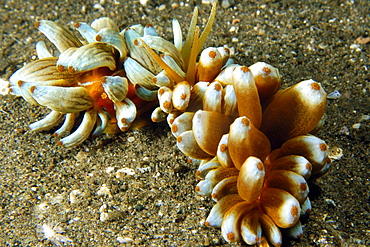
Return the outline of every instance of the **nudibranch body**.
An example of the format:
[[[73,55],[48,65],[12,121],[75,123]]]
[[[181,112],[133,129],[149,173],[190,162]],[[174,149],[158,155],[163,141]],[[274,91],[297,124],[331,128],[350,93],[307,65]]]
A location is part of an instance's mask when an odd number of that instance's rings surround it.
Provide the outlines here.
[[[221,57],[213,56],[207,49],[202,52],[198,66],[198,78],[204,78],[199,72],[207,70],[199,68],[210,62],[203,62],[202,59],[213,59],[212,63],[219,64],[208,81],[197,81],[191,91],[188,108],[185,112],[173,111],[167,116],[172,133],[177,139],[177,146],[186,155],[201,162],[197,172],[197,177],[200,181],[195,189],[202,196],[211,196],[216,203],[205,222],[207,226],[220,227],[225,240],[230,243],[242,240],[250,245],[265,246],[269,244],[279,247],[282,243],[282,233],[293,238],[300,238],[303,233],[300,216],[311,212],[311,204],[308,197],[309,189],[306,181],[312,177],[317,178],[326,172],[330,164],[326,142],[309,133],[316,131],[322,123],[326,99],[326,94],[319,83],[312,80],[306,80],[280,91],[281,77],[277,69],[265,63],[260,62],[249,67],[223,63]],[[191,103],[198,102],[196,109]]]
[[[44,20],[37,23],[37,28],[53,43],[60,53],[58,57],[51,54],[41,40],[36,46],[37,55],[39,59],[28,64],[13,74],[9,79],[9,93],[22,97],[30,103],[50,108],[51,112],[43,119],[30,125],[30,130],[49,130],[59,125],[64,117],[64,122],[59,129],[54,132],[56,136],[66,136],[57,143],[67,147],[79,145],[87,139],[90,134],[95,135],[103,133],[115,133],[128,130],[138,115],[153,108],[157,100],[157,92],[160,87],[173,85],[186,79],[173,71],[177,70],[183,76],[188,66],[184,61],[190,53],[193,35],[189,36],[183,47],[180,26],[174,19],[175,39],[174,44],[158,36],[155,29],[150,25],[145,26],[135,25],[120,32],[116,24],[110,18],[99,18],[90,25],[83,23],[78,23],[74,26],[84,39],[80,40],[66,28],[53,22]],[[199,44],[203,44],[210,31],[212,20],[211,18]],[[79,115],[83,117],[77,129],[70,134]],[[215,7],[212,13],[214,19]]]

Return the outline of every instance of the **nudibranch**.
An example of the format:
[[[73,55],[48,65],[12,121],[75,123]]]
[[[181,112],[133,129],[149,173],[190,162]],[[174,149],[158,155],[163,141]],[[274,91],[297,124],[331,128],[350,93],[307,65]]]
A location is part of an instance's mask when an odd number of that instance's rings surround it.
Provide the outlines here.
[[[134,25],[120,32],[118,27],[111,19],[103,17],[93,21],[91,25],[84,23],[78,23],[74,26],[84,39],[80,41],[73,33],[66,28],[51,21],[44,20],[37,22],[36,26],[55,46],[59,52],[58,56],[53,55],[47,48],[45,43],[41,41],[36,44],[36,51],[39,59],[29,63],[14,73],[9,79],[9,90],[11,94],[21,96],[30,103],[47,107],[52,111],[44,118],[30,125],[30,130],[49,130],[59,125],[65,119],[60,128],[55,131],[54,136],[66,136],[57,143],[66,147],[80,145],[91,135],[97,135],[103,133],[115,133],[128,130],[132,125],[137,116],[155,107],[157,103],[157,94],[160,87],[173,85],[184,78],[173,71],[186,71],[189,52],[192,47],[192,33],[183,46],[180,26],[177,20],[173,22],[175,37],[174,44],[158,36],[153,26]],[[210,31],[215,14],[215,6],[208,24],[198,44],[203,44]],[[71,133],[78,117],[83,118],[77,129]],[[194,15],[192,23],[196,24],[197,15]]]
[[[195,61],[199,32],[196,28],[191,51],[186,73],[173,65],[171,66],[179,79],[173,84],[161,87],[158,91],[159,106],[152,114],[152,121],[167,120],[173,134],[176,138],[178,148],[186,155],[200,163],[196,176],[200,181],[195,189],[202,196],[210,196],[216,203],[205,222],[207,226],[220,227],[225,240],[230,243],[242,240],[250,245],[265,246],[269,245],[280,246],[282,242],[282,233],[293,238],[300,238],[303,233],[300,216],[311,212],[311,204],[308,197],[309,189],[307,180],[321,176],[326,172],[330,165],[327,143],[313,135],[322,127],[326,102],[326,94],[320,83],[311,79],[303,81],[280,91],[281,76],[277,68],[263,62],[259,62],[248,67],[233,63],[227,48],[221,47],[209,47],[203,50],[197,63]],[[162,67],[169,74],[174,73]]]
[[[229,49],[224,47],[209,47],[200,52],[211,29],[216,13],[215,3],[202,34],[196,23],[198,12],[195,8],[187,37],[183,44],[181,28],[177,20],[173,21],[174,43],[159,37],[153,27],[136,25],[119,32],[118,27],[108,18],[97,19],[90,26],[85,23],[77,23],[76,28],[85,40],[79,40],[65,28],[49,21],[39,21],[37,27],[56,46],[60,53],[58,57],[52,55],[43,43],[37,43],[38,60],[27,64],[10,77],[10,93],[21,96],[30,103],[51,108],[51,113],[43,119],[29,126],[34,130],[48,130],[58,125],[64,117],[64,123],[54,134],[63,136],[71,131],[78,115],[83,115],[82,122],[73,133],[58,142],[67,147],[81,144],[89,135],[128,129],[138,114],[158,103],[151,116],[154,122],[167,121],[181,151],[199,165],[196,175],[200,181],[195,189],[200,195],[209,196],[216,202],[206,221],[207,226],[220,227],[225,240],[230,243],[242,240],[250,245],[265,246],[282,246],[282,234],[298,239],[303,233],[300,216],[310,213],[311,207],[307,180],[322,176],[329,168],[328,148],[325,142],[314,135],[322,127],[326,100],[326,94],[319,82],[309,79],[282,90],[279,70],[267,63],[259,62],[248,67],[233,63]]]
[[[207,226],[220,227],[225,240],[230,243],[242,240],[250,245],[265,246],[269,244],[279,247],[282,243],[282,233],[293,238],[300,238],[303,233],[300,216],[311,212],[311,204],[308,195],[309,191],[307,180],[323,175],[329,167],[328,148],[325,142],[314,135],[322,125],[326,101],[326,94],[321,85],[312,79],[303,81],[280,91],[281,77],[277,69],[263,62],[259,62],[248,67],[235,64],[226,64],[217,48],[207,48],[202,53],[196,69],[197,73],[196,81],[189,93],[187,108],[181,111],[175,104],[167,119],[173,134],[177,139],[177,146],[185,154],[195,160],[201,161],[196,175],[200,181],[196,187],[197,194],[210,197],[216,202],[206,221]]]

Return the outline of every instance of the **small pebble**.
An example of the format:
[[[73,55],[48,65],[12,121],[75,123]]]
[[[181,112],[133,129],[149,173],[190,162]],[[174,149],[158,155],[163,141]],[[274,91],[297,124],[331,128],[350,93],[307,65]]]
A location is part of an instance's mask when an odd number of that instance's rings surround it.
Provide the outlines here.
[[[370,37],[363,37],[361,36],[357,38],[356,41],[358,44],[366,44],[370,42]]]
[[[82,195],[82,192],[80,190],[76,189],[77,190],[72,190],[69,195],[70,203],[73,204],[77,202],[78,198],[78,197]]]
[[[93,8],[98,10],[103,11],[104,9],[104,7],[99,3],[97,3],[93,5]]]
[[[325,201],[329,204],[333,205],[335,208],[337,206],[335,202],[333,201],[335,200],[329,199],[325,199]]]
[[[115,168],[113,167],[107,167],[105,171],[107,172],[105,173],[112,173],[110,172],[114,171]]]
[[[358,44],[352,44],[351,46],[350,44],[350,49],[352,49],[359,52],[360,51],[361,51],[360,45]]]
[[[164,4],[163,4],[159,6],[158,9],[160,11],[162,11],[166,9],[166,5]]]
[[[117,236],[117,241],[122,244],[129,243],[133,242],[134,240],[131,238],[127,237],[123,237],[119,236],[118,238]]]
[[[6,95],[10,93],[9,87],[10,83],[7,81],[1,78],[0,79],[0,94],[2,95]]]
[[[237,32],[237,27],[235,26],[231,26],[229,30],[229,32]]]
[[[137,211],[141,211],[145,209],[145,207],[143,205],[139,204],[135,206],[135,208]]]
[[[360,121],[365,121],[370,119],[370,115],[362,115],[360,119]]]
[[[318,45],[318,48],[323,49],[325,49],[329,46],[327,44],[321,43]]]
[[[222,0],[221,5],[223,8],[228,8],[235,2],[232,0]]]
[[[144,6],[146,6],[146,4],[147,4],[149,0],[140,0],[140,4]]]
[[[329,149],[329,158],[332,160],[338,160],[342,158],[343,154],[343,150],[341,148],[337,147],[333,147]]]
[[[360,123],[356,123],[352,125],[352,128],[357,129],[359,129],[361,125]]]
[[[343,134],[348,135],[350,134],[349,131],[348,127],[344,126],[338,131]]]
[[[140,167],[136,168],[138,170],[142,173],[149,172],[151,171],[151,168],[150,167],[138,168]]]
[[[109,188],[108,188],[106,184],[103,184],[97,192],[96,194],[100,196],[107,196],[111,198],[112,196],[112,195]]]
[[[334,91],[327,95],[327,99],[337,99],[341,97],[342,96],[340,92],[337,90]]]
[[[116,171],[116,175],[115,173],[116,178],[121,178],[125,175],[131,176],[135,174],[135,173],[134,169],[128,168],[125,167],[125,168],[120,169]]]

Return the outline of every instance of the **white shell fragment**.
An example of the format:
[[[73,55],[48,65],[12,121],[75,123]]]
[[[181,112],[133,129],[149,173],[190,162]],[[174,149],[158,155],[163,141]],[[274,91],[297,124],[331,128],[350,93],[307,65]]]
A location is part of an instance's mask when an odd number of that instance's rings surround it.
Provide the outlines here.
[[[332,92],[327,95],[327,99],[338,99],[343,95],[337,90],[336,90]]]
[[[71,204],[77,203],[79,201],[80,197],[81,197],[85,194],[82,192],[80,191],[82,190],[76,189],[74,190],[72,190],[69,195],[69,200]]]
[[[57,223],[56,224],[52,223],[45,223],[41,225],[37,225],[37,232],[42,233],[44,238],[53,243],[54,245],[59,246],[64,243],[73,244],[73,240],[67,237],[68,236],[61,235],[65,232],[63,228]]]
[[[99,196],[106,196],[111,198],[112,196],[112,194],[109,187],[105,184],[102,184],[98,191],[95,193]],[[101,207],[99,211],[104,211],[101,209],[107,208],[103,206],[104,207]]]

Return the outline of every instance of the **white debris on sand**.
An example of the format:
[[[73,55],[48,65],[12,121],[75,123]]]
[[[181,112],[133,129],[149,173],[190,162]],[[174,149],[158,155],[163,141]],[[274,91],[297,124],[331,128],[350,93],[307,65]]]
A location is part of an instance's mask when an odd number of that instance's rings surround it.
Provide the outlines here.
[[[44,223],[43,225],[39,225],[37,226],[37,230],[38,232],[43,234],[45,239],[49,240],[51,242],[55,245],[57,246],[61,246],[61,244],[72,243],[74,242],[69,238],[65,236],[61,235],[65,232],[64,230],[60,225],[59,227],[59,223]]]

